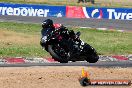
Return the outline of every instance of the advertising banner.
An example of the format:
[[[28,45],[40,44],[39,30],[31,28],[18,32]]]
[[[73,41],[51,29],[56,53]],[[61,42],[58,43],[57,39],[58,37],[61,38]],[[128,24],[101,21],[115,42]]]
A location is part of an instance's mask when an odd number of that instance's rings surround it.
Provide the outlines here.
[[[46,17],[65,17],[66,7],[67,6],[55,6],[41,5],[22,4],[16,4],[4,3],[0,3],[0,15],[8,15],[23,16],[31,16]]]
[[[66,9],[66,17],[69,18],[93,18],[100,19],[104,18],[107,19],[113,19],[128,20],[132,20],[132,8],[102,8],[88,7],[83,7],[71,6],[67,6]]]
[[[75,18],[87,18],[104,19],[113,19],[128,20],[132,20],[132,8],[109,8],[99,7],[101,8],[93,7],[87,7],[71,6],[57,6],[43,5],[27,4],[18,4],[4,3],[0,3],[0,15],[7,15],[24,16],[28,16],[45,17],[58,17]]]

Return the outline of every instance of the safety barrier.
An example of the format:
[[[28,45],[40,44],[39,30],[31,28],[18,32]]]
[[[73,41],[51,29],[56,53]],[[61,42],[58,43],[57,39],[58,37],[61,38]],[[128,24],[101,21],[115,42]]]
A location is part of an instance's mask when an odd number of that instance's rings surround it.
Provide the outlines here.
[[[0,15],[8,15],[23,16],[30,16],[45,17],[65,17],[65,11],[66,13],[65,8],[67,7],[63,6],[56,6],[42,5],[24,4],[16,4],[4,3],[0,3]]]
[[[106,19],[115,19],[128,20],[132,20],[132,8],[102,8],[88,7],[83,7],[71,6],[67,6],[66,9],[66,17],[71,18],[90,18],[103,19],[101,18]]]
[[[4,3],[0,3],[0,15],[8,15],[25,16],[30,16],[47,17],[59,17],[76,18],[87,18],[104,19],[113,19],[128,20],[132,20],[132,8],[110,8],[98,7],[100,8],[96,7],[86,7],[70,6],[57,6],[43,5],[27,4],[16,4]]]

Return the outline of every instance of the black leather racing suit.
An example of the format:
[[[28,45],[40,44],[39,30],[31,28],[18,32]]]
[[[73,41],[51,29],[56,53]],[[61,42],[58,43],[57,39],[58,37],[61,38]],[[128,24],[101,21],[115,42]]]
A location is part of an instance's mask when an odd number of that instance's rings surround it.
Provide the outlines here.
[[[66,27],[62,26],[58,28],[56,28],[60,30],[60,31],[63,35],[63,40],[62,38],[61,43],[62,45],[66,45],[67,41],[69,38],[69,37],[74,39],[75,35],[74,31],[72,30],[68,30]],[[43,48],[46,42],[47,38],[47,37],[52,31],[57,30],[53,27],[51,28],[46,28],[41,30],[41,35],[42,35],[40,43],[40,44]],[[71,42],[72,43],[68,45],[70,45],[73,43]],[[70,43],[70,42],[69,41],[69,43]],[[63,43],[64,44],[62,44],[62,43]]]
[[[46,28],[41,30],[41,37],[42,35],[41,39],[40,44],[43,48],[44,46],[44,45],[47,39],[47,37],[51,32],[55,30],[55,28],[53,27],[49,28]]]

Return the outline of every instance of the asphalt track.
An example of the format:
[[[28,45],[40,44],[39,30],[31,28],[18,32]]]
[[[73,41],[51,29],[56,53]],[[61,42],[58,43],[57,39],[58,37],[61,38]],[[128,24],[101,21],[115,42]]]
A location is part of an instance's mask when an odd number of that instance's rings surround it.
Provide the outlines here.
[[[75,26],[85,27],[100,28],[107,28],[119,30],[127,30],[131,31],[132,29],[132,21],[128,20],[130,21],[124,20],[115,20],[99,19],[77,19],[73,18],[75,19],[67,18],[51,18],[49,19],[53,19],[55,23],[61,23],[67,26],[72,26],[70,27]],[[0,67],[21,67],[38,66],[89,66],[106,67],[132,67],[132,61],[108,61],[110,62],[104,61],[99,61],[99,62],[91,64],[92,63],[82,62],[78,62],[62,63],[31,63],[15,64],[0,64]],[[0,16],[0,21],[9,21],[28,23],[38,23],[38,24],[42,22],[44,20],[48,18],[36,17],[30,17],[14,16]]]
[[[116,20],[100,19],[85,19],[69,18],[54,18],[50,17],[51,20],[52,18],[55,23],[61,23],[67,26],[74,27],[72,26],[79,27],[77,26],[81,27],[85,27],[98,28],[105,28],[117,30],[123,30],[132,31],[132,20]],[[36,23],[40,24],[43,20],[47,19],[47,16],[46,18],[42,17],[44,18],[40,17],[30,17],[14,16],[0,16],[0,21],[13,21],[22,22],[26,23],[24,22],[31,23]]]
[[[21,63],[11,64],[0,64],[0,67],[24,67],[39,66],[83,66],[98,67],[125,67],[123,68],[128,67],[132,67],[132,61],[98,61],[97,63],[93,63],[83,62],[76,62],[62,63],[23,63],[19,64]]]

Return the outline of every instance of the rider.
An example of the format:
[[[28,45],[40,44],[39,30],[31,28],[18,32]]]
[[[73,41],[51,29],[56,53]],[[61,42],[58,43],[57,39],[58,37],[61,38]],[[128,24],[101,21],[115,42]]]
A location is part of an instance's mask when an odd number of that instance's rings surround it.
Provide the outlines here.
[[[42,22],[42,28],[41,33],[42,37],[45,36],[47,36],[51,31],[55,30],[55,28],[53,24],[53,21],[50,19],[48,19]]]
[[[75,34],[73,30],[68,30],[67,28],[60,24],[58,25],[54,25],[52,20],[50,19],[46,19],[46,20],[42,22],[42,28],[41,33],[42,37],[40,43],[43,48],[46,41],[47,37],[50,33],[56,29],[58,29],[62,32],[60,33],[63,33],[71,37],[73,37]]]

